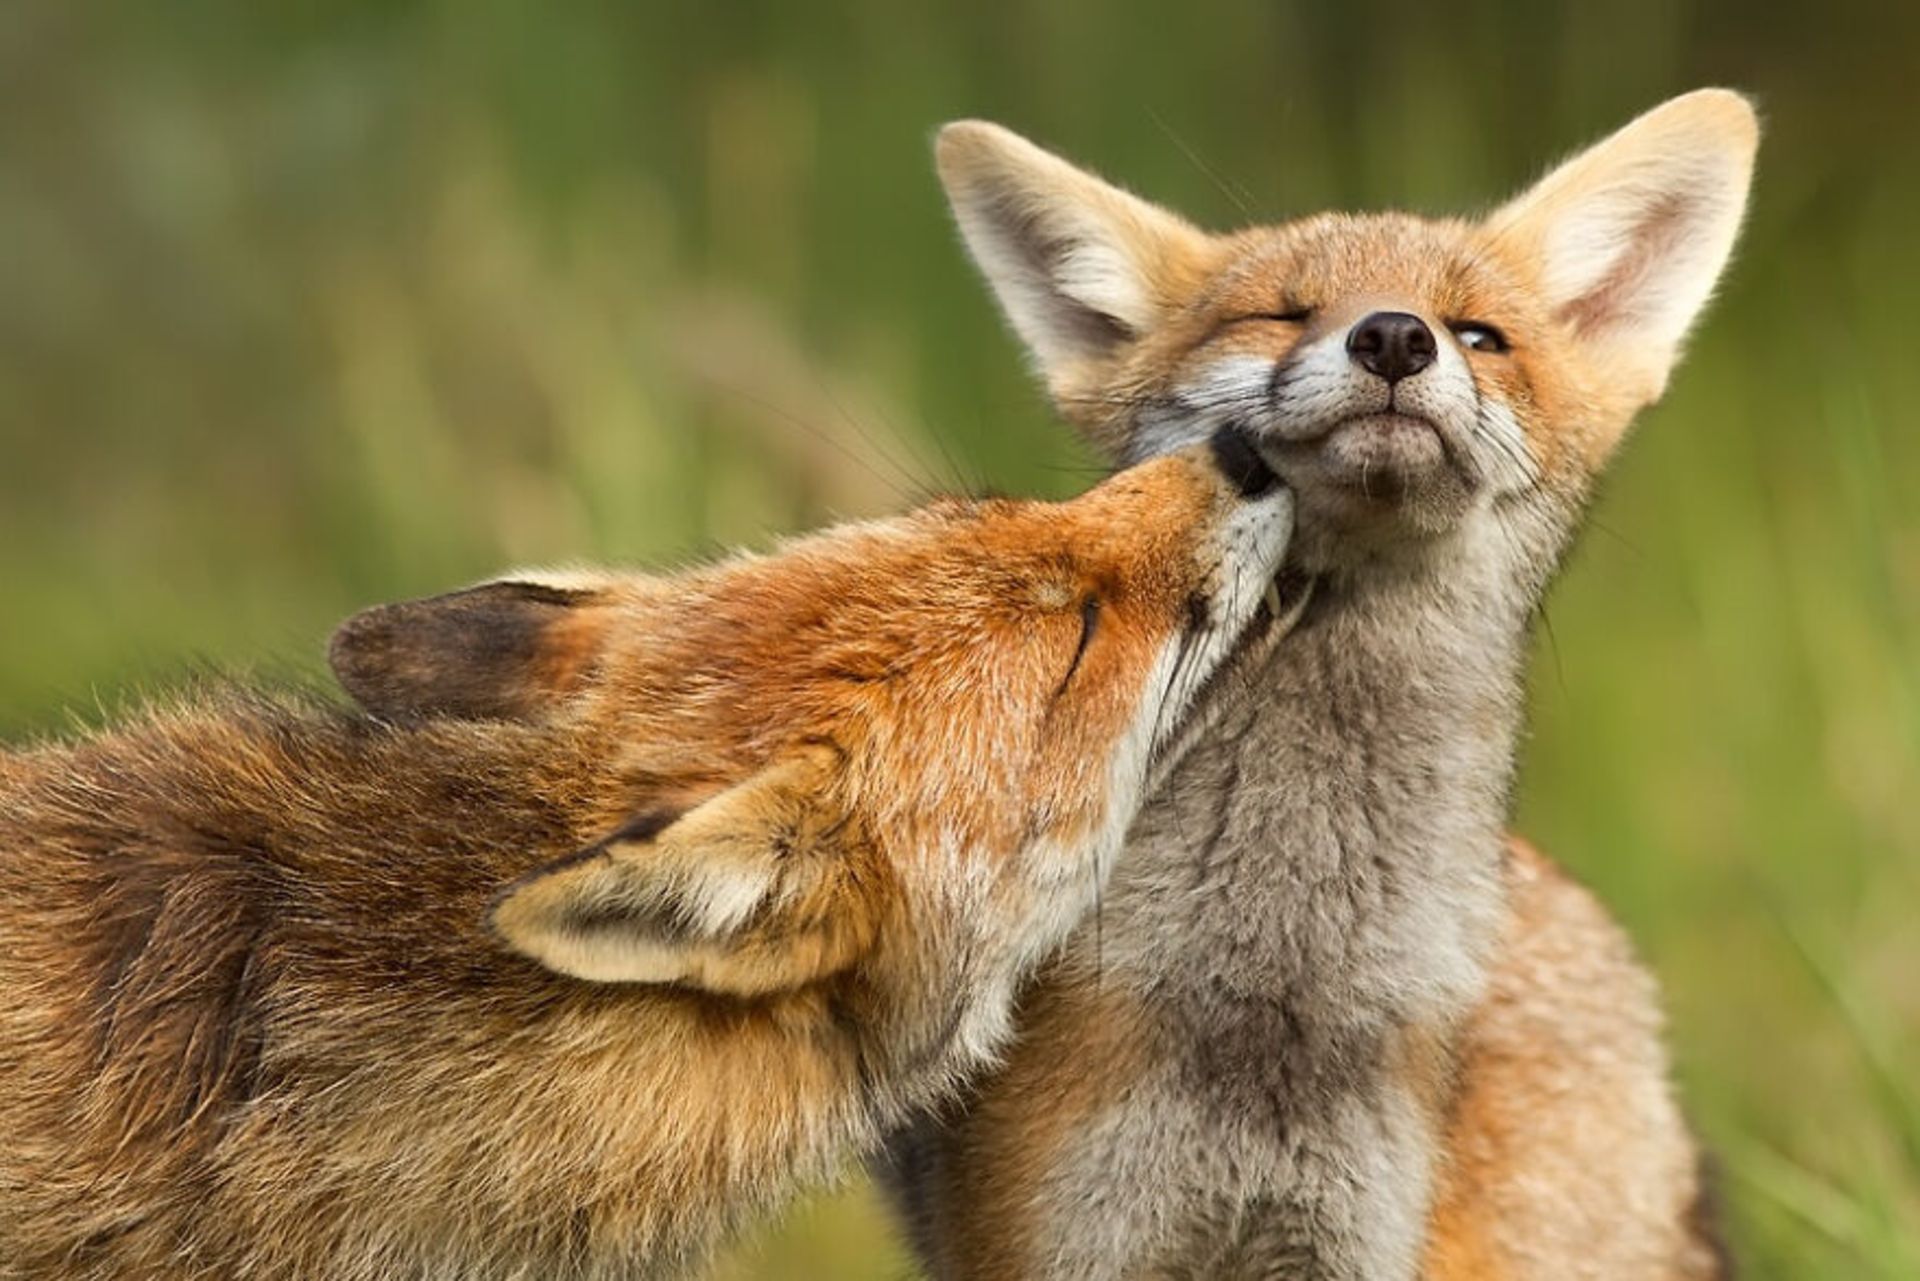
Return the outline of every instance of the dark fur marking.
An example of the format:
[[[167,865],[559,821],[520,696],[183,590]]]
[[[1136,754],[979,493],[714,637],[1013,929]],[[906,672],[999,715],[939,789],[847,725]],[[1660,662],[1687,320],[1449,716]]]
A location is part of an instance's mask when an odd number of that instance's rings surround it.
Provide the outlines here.
[[[140,1131],[175,1144],[205,1116],[249,1095],[255,1089],[262,1039],[256,1008],[262,983],[259,952],[268,928],[258,882],[266,865],[257,852],[244,844],[202,839],[183,829],[163,833],[166,848],[180,850],[170,857],[151,850],[112,860],[115,878],[103,889],[99,909],[102,981],[95,994],[98,1072],[149,1104]]]
[[[567,932],[582,936],[614,934],[633,940],[678,945],[698,941],[706,937],[675,912],[658,910],[633,904],[615,904],[600,903],[572,908],[565,913],[562,924]]]
[[[599,850],[616,843],[639,843],[651,841],[680,818],[683,812],[665,807],[640,813],[629,820],[596,845]]]
[[[684,811],[663,808],[642,812],[596,842],[529,871],[507,883],[490,898],[485,916],[490,926],[500,906],[509,898],[528,885],[551,875],[559,874],[593,860],[610,857],[613,845],[625,843],[643,843],[652,840],[681,817]]]
[[[1279,478],[1247,438],[1243,429],[1233,424],[1226,424],[1217,429],[1209,440],[1210,453],[1219,471],[1232,483],[1242,498],[1253,499],[1271,492],[1279,483]]]
[[[1082,625],[1078,643],[1067,670],[1052,696],[1055,701],[1065,694],[1081,665],[1096,631],[1100,615],[1100,602],[1098,597],[1089,595],[1081,604],[1081,617]]]

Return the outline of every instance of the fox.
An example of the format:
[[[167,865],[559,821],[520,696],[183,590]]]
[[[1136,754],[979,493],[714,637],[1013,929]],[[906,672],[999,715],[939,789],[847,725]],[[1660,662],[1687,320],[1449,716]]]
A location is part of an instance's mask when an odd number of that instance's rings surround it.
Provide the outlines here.
[[[1662,396],[1687,335],[1727,264],[1743,219],[1760,133],[1754,106],[1737,91],[1707,88],[1672,99],[1555,167],[1517,196],[1477,217],[1329,213],[1214,234],[987,121],[956,121],[937,134],[936,163],[962,238],[1060,414],[1114,462],[1150,459],[1232,424],[1295,494],[1296,524],[1286,561],[1314,587],[1303,618],[1261,662],[1236,671],[1205,736],[1158,787],[1129,836],[1095,927],[1083,925],[1022,996],[1006,1061],[942,1114],[894,1135],[877,1167],[932,1278],[1347,1279],[1704,1278],[1728,1275],[1695,1140],[1676,1104],[1656,983],[1593,895],[1508,832],[1532,622],[1604,470],[1639,412]]]
[[[329,660],[358,707],[240,684],[163,700],[79,738],[0,752],[0,1275],[17,1281],[614,1278],[676,1276],[801,1188],[828,1180],[985,1065],[1009,1032],[1015,991],[1091,905],[1143,796],[1196,731],[1220,679],[1288,626],[1274,583],[1291,529],[1292,497],[1244,442],[1229,431],[1059,503],[950,499],[685,572],[527,574],[359,613],[335,632]]]

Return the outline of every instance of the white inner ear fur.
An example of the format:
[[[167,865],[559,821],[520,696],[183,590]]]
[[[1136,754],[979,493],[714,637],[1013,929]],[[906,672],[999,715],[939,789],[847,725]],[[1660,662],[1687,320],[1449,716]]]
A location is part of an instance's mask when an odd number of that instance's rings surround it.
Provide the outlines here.
[[[1680,342],[1712,292],[1736,239],[1747,198],[1758,135],[1758,122],[1748,101],[1729,90],[1701,90],[1669,101],[1562,165],[1492,217],[1487,227],[1495,238],[1516,244],[1537,263],[1543,288],[1564,317],[1628,377],[1641,381],[1648,400],[1658,396],[1679,353]]]
[[[604,854],[533,879],[500,904],[493,919],[503,936],[518,950],[557,972],[597,982],[666,983],[690,978],[777,891],[777,867],[769,850],[677,849],[666,843],[611,845]]]
[[[1180,219],[1073,166],[1007,130],[985,122],[963,121],[942,128],[935,146],[939,171],[967,247],[1014,327],[1049,375],[1064,364],[1105,355],[1117,342],[1137,335],[1156,323],[1163,305],[1156,279],[1170,260],[1202,235]]]

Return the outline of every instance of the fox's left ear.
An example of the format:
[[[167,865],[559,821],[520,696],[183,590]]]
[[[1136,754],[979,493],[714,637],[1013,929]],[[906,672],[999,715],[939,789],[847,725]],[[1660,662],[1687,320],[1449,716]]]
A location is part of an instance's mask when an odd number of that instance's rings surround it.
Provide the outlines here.
[[[632,598],[641,579],[576,575],[522,575],[428,598],[373,607],[354,615],[337,629],[329,642],[329,664],[344,689],[369,712],[389,718],[441,715],[470,718],[527,719],[547,713],[584,687],[599,660],[619,597]]]
[[[1028,346],[1054,397],[1070,410],[1073,397],[1105,386],[1106,362],[1127,343],[1154,327],[1197,280],[1207,236],[1175,215],[1103,181],[995,124],[960,120],[939,130],[935,150],[939,174],[967,246],[1016,331]]]
[[[1744,213],[1759,134],[1757,117],[1748,99],[1730,90],[1706,88],[1669,100],[1559,167],[1487,220],[1486,233],[1534,270],[1553,305],[1597,355],[1610,378],[1648,403],[1660,396],[1687,331],[1710,295],[1730,255]]]

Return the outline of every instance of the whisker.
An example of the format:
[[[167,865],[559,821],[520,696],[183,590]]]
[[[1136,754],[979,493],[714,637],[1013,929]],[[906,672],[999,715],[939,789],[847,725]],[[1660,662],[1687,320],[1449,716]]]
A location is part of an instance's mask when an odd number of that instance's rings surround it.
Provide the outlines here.
[[[1543,599],[1536,610],[1548,642],[1548,648],[1552,657],[1557,686],[1563,698],[1567,696],[1568,692],[1562,658],[1557,639],[1545,601]]]
[[[1223,195],[1236,207],[1242,217],[1251,222],[1256,220],[1256,216],[1247,199],[1245,191],[1234,189],[1181,138],[1155,109],[1148,107],[1146,111],[1155,124],[1195,167],[1220,190]]]
[[[1097,993],[1103,989],[1104,976],[1104,878],[1098,878],[1095,888],[1094,929],[1095,941],[1094,987]]]
[[[744,401],[811,435],[863,469],[888,488],[903,502],[910,503],[915,500],[920,484],[918,478],[900,468],[898,462],[882,453],[882,460],[892,466],[899,475],[889,475],[838,437],[803,416],[743,388],[725,381],[709,380],[707,384],[716,390]],[[904,477],[907,483],[903,486],[900,477]]]
[[[845,423],[854,431],[867,446],[884,459],[911,482],[925,489],[925,484],[911,469],[902,465],[880,440],[867,430],[865,424],[848,409],[823,373],[809,365],[808,370],[824,398]],[[888,433],[907,453],[909,459],[916,468],[924,466],[924,460],[917,455],[907,437],[896,428]]]

